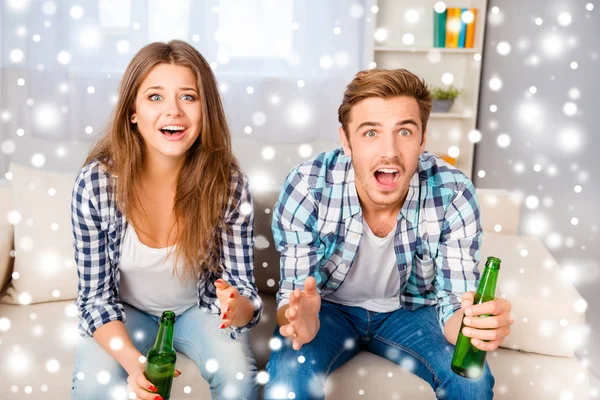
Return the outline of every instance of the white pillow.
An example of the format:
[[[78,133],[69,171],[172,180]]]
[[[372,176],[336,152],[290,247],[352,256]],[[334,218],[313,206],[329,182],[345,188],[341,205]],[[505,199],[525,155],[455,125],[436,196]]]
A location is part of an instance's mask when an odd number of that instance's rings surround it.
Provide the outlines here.
[[[1,299],[1,303],[22,304],[74,299],[77,294],[77,270],[74,258],[73,241],[70,212],[72,190],[76,177],[75,173],[61,173],[45,171],[11,163],[10,170],[12,177],[10,184],[12,188],[12,209],[20,213],[20,220],[14,227],[15,262],[13,278],[5,296]]]

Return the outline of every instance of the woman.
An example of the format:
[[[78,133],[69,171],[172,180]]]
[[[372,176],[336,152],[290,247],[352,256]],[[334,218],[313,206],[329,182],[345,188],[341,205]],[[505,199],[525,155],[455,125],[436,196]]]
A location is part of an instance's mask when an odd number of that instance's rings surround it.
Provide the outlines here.
[[[75,252],[79,278],[78,306],[80,313],[80,328],[85,336],[80,345],[73,380],[72,399],[107,399],[125,387],[139,398],[158,400],[154,386],[144,377],[144,356],[154,343],[160,315],[166,308],[176,312],[174,347],[197,363],[203,376],[209,383],[213,398],[255,398],[255,363],[244,334],[236,341],[237,334],[245,332],[258,322],[263,308],[253,279],[253,214],[247,182],[232,153],[228,127],[214,76],[206,60],[190,45],[180,40],[167,43],[150,43],[136,54],[124,73],[114,116],[108,132],[92,149],[75,183],[72,204],[72,216]]]

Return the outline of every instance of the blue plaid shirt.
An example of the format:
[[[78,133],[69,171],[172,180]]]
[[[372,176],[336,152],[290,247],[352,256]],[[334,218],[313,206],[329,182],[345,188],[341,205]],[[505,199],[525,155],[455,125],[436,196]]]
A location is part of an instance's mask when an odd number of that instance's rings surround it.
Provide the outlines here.
[[[420,155],[417,170],[411,180],[406,199],[398,215],[394,245],[400,282],[399,306],[412,310],[435,304],[441,329],[460,306],[462,293],[476,289],[482,232],[479,209],[474,186],[466,175],[427,151]],[[277,296],[278,308],[288,303],[290,294],[296,288],[302,289],[307,276],[314,276],[321,294],[325,298],[342,285],[357,255],[363,228],[361,209],[355,185],[354,172],[351,161],[340,148],[320,155],[294,168],[285,180],[281,194],[274,210],[272,226],[275,245],[281,254],[281,273],[280,288]]]
[[[126,321],[123,307],[119,301],[119,260],[121,245],[127,226],[127,221],[117,208],[115,188],[118,179],[110,175],[96,159],[83,167],[76,180],[73,191],[72,204],[72,224],[74,237],[75,259],[77,264],[79,280],[78,297],[76,303],[80,312],[79,328],[83,336],[90,336],[101,326],[113,320]],[[240,294],[251,299],[255,307],[253,318],[246,326],[233,329],[232,338],[239,332],[245,332],[257,323],[261,315],[263,306],[256,287],[253,274],[253,247],[254,243],[253,226],[254,213],[243,214],[239,210],[240,205],[246,202],[252,204],[247,182],[243,174],[235,172],[231,177],[231,193],[218,234],[220,245],[220,265],[222,269],[222,278],[238,289]],[[212,313],[220,313],[220,307],[213,282],[219,278],[210,272],[199,278],[197,303],[199,308]]]

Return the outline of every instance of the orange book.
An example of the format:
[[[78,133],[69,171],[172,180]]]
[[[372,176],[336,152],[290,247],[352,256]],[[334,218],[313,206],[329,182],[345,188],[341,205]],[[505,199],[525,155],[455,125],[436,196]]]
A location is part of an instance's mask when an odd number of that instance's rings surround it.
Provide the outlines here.
[[[454,166],[456,165],[456,159],[449,156],[450,155],[444,154],[439,156],[441,157],[440,158],[450,164]]]
[[[460,8],[447,8],[447,14],[446,37],[446,47],[451,48],[458,48],[458,43],[460,27],[460,16],[462,12]]]
[[[446,30],[445,47],[452,47],[452,32],[450,28],[450,22],[452,19],[454,15],[454,9],[452,8],[447,8]]]
[[[461,26],[460,17],[461,19],[462,9],[460,8],[455,8],[454,16],[454,20],[453,24],[454,28],[453,35],[453,48],[458,48],[459,46],[459,39]]]
[[[477,9],[475,8],[471,8],[468,10],[472,12],[474,17],[472,22],[470,22],[467,26],[465,44],[465,48],[473,48],[474,46],[475,34],[475,24],[477,13]]]

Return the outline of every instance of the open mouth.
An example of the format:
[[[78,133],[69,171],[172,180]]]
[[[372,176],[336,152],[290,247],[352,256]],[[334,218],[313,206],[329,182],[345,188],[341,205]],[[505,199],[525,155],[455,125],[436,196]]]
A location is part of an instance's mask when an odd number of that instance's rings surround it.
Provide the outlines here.
[[[184,136],[186,129],[186,127],[181,125],[167,125],[160,129],[160,130],[165,138],[169,140],[176,140],[180,139]]]
[[[399,170],[394,168],[380,168],[374,172],[374,176],[376,180],[380,185],[385,187],[392,186],[398,179],[400,175]]]

